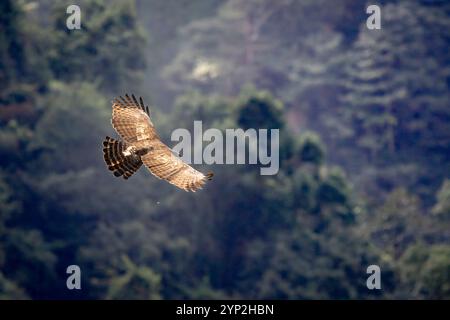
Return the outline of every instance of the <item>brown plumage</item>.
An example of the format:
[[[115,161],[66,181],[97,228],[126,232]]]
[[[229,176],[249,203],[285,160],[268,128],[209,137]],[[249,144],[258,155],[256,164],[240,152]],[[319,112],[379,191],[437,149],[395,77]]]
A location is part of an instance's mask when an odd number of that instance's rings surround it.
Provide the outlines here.
[[[205,175],[185,163],[168,148],[160,139],[152,123],[148,106],[145,106],[141,97],[138,101],[134,95],[130,96],[126,93],[125,98],[121,96],[113,101],[112,124],[113,127],[124,141],[118,141],[107,136],[103,143],[103,147],[104,159],[108,167],[117,177],[121,176],[126,180],[144,164],[150,171],[153,175],[170,183],[186,191],[195,191],[202,188],[206,181],[211,179],[213,175],[212,173]]]
[[[113,173],[116,177],[123,176],[124,179],[127,179],[134,173],[139,169],[142,164],[140,157],[132,154],[128,156],[124,156],[122,152],[126,150],[126,145],[123,143],[107,136],[103,143],[103,147],[104,159],[108,167]]]

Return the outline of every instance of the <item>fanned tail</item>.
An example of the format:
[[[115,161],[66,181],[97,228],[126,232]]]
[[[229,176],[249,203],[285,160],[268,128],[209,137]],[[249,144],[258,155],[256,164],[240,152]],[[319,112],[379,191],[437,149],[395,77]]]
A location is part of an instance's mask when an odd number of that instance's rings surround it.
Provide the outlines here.
[[[122,176],[124,179],[128,179],[132,175],[139,169],[142,164],[142,161],[134,155],[128,156],[124,156],[122,152],[126,149],[126,145],[121,141],[116,140],[107,136],[103,142],[103,153],[105,162],[107,165],[109,170],[113,171],[114,176],[118,177]]]

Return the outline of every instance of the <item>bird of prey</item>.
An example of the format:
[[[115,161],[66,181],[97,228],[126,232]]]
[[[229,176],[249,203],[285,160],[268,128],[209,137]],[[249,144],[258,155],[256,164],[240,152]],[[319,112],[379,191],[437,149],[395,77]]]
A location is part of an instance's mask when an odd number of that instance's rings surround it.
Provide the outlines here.
[[[112,138],[107,136],[103,143],[103,152],[104,158],[109,170],[113,171],[114,176],[127,179],[131,176],[144,164],[150,171],[153,175],[170,183],[186,191],[195,191],[202,188],[206,181],[212,179],[213,173],[204,174],[194,169],[183,161],[167,146],[161,141],[151,120],[150,114],[148,106],[144,106],[143,99],[140,97],[138,102],[135,96],[126,94],[125,97],[115,98],[112,103],[112,118],[111,122],[113,127],[122,139],[121,141]]]

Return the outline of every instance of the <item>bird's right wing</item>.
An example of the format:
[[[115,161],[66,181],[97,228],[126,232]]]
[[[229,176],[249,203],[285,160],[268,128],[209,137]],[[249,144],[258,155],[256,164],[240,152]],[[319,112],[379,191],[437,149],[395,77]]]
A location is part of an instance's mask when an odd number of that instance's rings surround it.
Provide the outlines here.
[[[134,95],[130,96],[126,93],[125,98],[121,96],[113,100],[112,126],[126,143],[133,143],[144,140],[159,139],[150,117],[148,106],[146,108],[141,97],[138,102]]]

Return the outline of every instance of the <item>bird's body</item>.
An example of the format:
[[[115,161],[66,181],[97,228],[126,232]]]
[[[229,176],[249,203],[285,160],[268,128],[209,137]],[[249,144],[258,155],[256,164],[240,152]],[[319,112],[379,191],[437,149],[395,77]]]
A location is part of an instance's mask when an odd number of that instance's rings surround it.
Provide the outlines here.
[[[151,120],[148,107],[145,107],[141,97],[139,103],[133,94],[131,97],[125,94],[125,98],[115,99],[113,103],[112,125],[124,141],[116,140],[107,136],[103,143],[103,147],[104,159],[109,169],[118,177],[122,176],[126,180],[132,175],[144,164],[150,171],[153,175],[187,191],[195,191],[203,186],[206,181],[212,177],[212,173],[206,175],[194,169],[184,162],[177,156],[173,154],[172,150],[163,143],[158,136]]]

